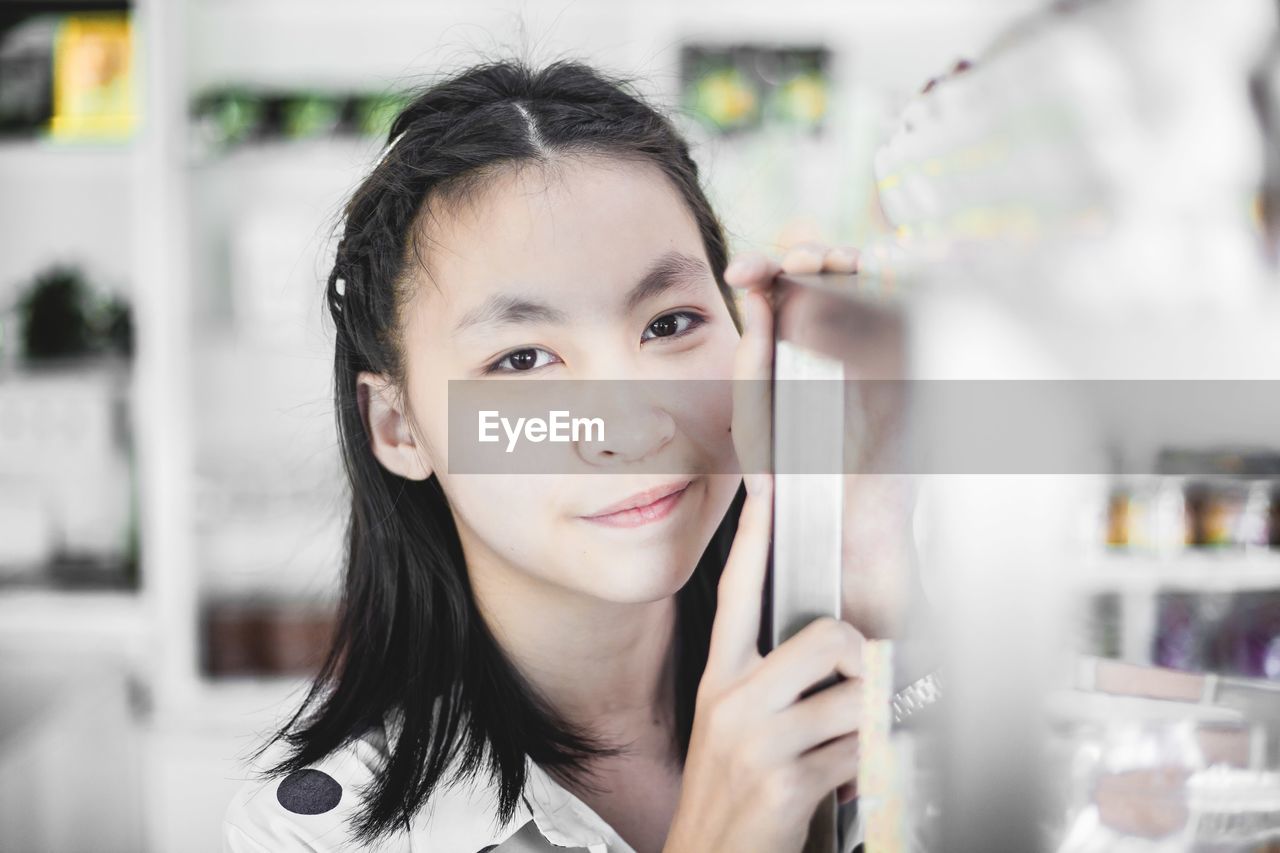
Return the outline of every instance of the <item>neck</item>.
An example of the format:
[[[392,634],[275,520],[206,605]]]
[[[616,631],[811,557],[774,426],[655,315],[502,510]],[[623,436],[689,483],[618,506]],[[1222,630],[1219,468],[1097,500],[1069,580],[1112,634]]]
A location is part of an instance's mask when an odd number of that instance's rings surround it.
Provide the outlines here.
[[[676,626],[676,596],[650,602],[620,603],[603,601],[486,560],[469,562],[469,572],[477,606],[491,633],[520,672],[566,720],[627,749],[628,753],[673,758],[675,670],[673,648]]]

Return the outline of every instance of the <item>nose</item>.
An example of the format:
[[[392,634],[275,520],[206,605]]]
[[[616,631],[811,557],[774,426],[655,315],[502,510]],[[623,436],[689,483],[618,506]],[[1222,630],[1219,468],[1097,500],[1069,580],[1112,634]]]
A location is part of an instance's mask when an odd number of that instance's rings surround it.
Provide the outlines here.
[[[594,466],[609,467],[652,460],[673,440],[676,430],[675,420],[666,408],[636,392],[640,387],[651,384],[636,382],[608,383],[617,387],[608,394],[591,394],[595,401],[593,408],[604,421],[603,438],[596,435],[587,435],[576,442],[577,452],[584,461]]]

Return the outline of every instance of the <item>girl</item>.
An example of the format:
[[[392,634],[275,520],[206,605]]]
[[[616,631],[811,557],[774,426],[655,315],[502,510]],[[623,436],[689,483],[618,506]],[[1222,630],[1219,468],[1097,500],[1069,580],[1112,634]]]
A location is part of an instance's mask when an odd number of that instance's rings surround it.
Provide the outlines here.
[[[772,481],[765,475],[733,473],[749,410],[712,398],[692,411],[662,399],[624,399],[607,439],[565,448],[565,476],[469,476],[448,471],[447,396],[449,379],[528,383],[549,379],[767,379],[773,322],[766,289],[778,271],[854,270],[856,253],[807,245],[778,263],[757,254],[726,265],[726,243],[685,143],[666,119],[620,84],[579,63],[560,61],[538,71],[510,61],[477,66],[425,91],[394,121],[386,154],[351,198],[326,295],[336,329],[334,402],[352,499],[340,624],[334,647],[302,706],[265,749],[269,779],[246,784],[228,809],[223,844],[232,851],[372,849],[442,851],[581,849],[599,853],[783,853],[800,849],[814,807],[837,786],[847,802],[855,776],[861,634],[842,620],[817,621],[765,657],[758,652],[761,598],[770,534]],[[727,282],[745,288],[746,322],[739,321]],[[835,671],[846,679],[812,696],[800,694]],[[641,475],[657,459],[681,475]]]

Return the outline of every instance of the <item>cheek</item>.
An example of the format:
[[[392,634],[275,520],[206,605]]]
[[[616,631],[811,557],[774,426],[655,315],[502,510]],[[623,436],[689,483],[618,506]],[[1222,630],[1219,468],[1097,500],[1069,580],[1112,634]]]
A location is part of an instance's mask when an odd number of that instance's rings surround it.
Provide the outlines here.
[[[465,548],[478,543],[494,553],[519,562],[537,561],[554,534],[553,499],[539,476],[522,476],[512,477],[476,474],[442,477],[441,482],[455,516]],[[473,538],[479,542],[469,542]]]
[[[414,435],[424,460],[438,473],[446,473],[446,467],[449,427],[447,415],[448,409],[448,384],[438,372],[417,366],[423,362],[430,364],[430,359],[420,354],[412,354],[417,360],[411,363],[408,379],[408,393],[414,428]]]
[[[683,389],[675,406],[670,411],[676,421],[679,431],[689,439],[702,457],[697,470],[714,474],[732,474],[737,470],[731,430],[733,406],[731,381],[726,379],[681,383]]]
[[[718,378],[727,380],[732,378],[735,356],[741,339],[726,311],[705,348],[706,355],[702,368],[704,378]]]
[[[732,420],[733,370],[735,357],[740,339],[726,312],[714,331],[692,357],[681,364],[680,378],[671,383],[671,392],[668,396],[668,411],[676,422],[679,430],[693,441],[703,454],[717,461],[709,463],[713,473],[726,473],[737,469],[717,467],[725,459],[734,459],[730,429]]]
[[[455,387],[455,393],[462,404],[457,406],[452,405],[448,374],[441,371],[424,372],[411,380],[411,401],[416,434],[424,457],[436,473],[448,475],[451,428],[449,411],[466,411],[467,395]],[[452,425],[459,435],[466,437],[463,427],[469,423],[460,420]],[[474,487],[457,484],[468,490]],[[477,489],[485,488],[484,484],[480,484]]]
[[[704,306],[709,315],[709,322],[697,332],[696,345],[674,359],[678,365],[670,376],[683,378],[709,380],[716,379],[728,380],[732,377],[735,357],[741,339],[724,304],[718,304],[714,309]]]

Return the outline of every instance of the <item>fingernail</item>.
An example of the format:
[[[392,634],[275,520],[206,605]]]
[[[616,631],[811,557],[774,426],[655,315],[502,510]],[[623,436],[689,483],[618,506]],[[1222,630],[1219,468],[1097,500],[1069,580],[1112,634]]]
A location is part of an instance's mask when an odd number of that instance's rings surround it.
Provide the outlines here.
[[[846,247],[839,247],[834,249],[831,258],[840,268],[853,272],[857,272],[859,261],[859,253],[856,248]]]
[[[822,271],[825,251],[820,251],[806,245],[799,245],[790,249],[784,257],[782,264],[784,271],[791,273],[815,273]]]

